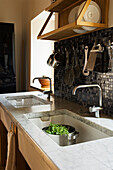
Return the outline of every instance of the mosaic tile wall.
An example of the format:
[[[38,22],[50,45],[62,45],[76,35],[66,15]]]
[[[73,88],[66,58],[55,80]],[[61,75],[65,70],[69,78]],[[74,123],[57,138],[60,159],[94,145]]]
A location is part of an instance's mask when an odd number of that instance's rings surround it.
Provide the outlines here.
[[[58,96],[65,98],[74,102],[77,102],[83,105],[90,106],[94,106],[92,105],[98,106],[99,100],[99,92],[98,88],[89,88],[81,89],[77,90],[77,92],[75,96],[72,95],[72,91],[75,86],[83,84],[98,84],[100,85],[102,89],[103,99],[103,113],[108,115],[113,116],[113,73],[108,71],[108,64],[109,60],[108,51],[105,45],[105,40],[106,38],[112,42],[113,40],[113,28],[108,28],[110,29],[105,29],[97,31],[84,35],[65,40],[59,42],[55,42],[55,51],[61,53],[61,55],[65,55],[66,57],[66,53],[65,48],[67,48],[69,53],[70,65],[71,66],[72,65],[71,60],[74,54],[73,50],[73,46],[74,46],[76,51],[76,55],[73,57],[78,59],[78,63],[81,71],[80,77],[79,78],[74,80],[73,84],[70,86],[66,85],[64,80],[66,67],[65,68],[65,64],[60,64],[55,70],[54,81],[55,79],[55,95]],[[88,77],[87,75],[87,77],[82,74],[82,70],[84,65],[84,60],[85,56],[84,53],[84,49],[86,45],[89,47],[89,51],[91,49],[94,43],[95,41],[97,44],[101,44],[104,48],[104,52],[101,54],[97,56],[95,67],[93,73],[92,71]]]

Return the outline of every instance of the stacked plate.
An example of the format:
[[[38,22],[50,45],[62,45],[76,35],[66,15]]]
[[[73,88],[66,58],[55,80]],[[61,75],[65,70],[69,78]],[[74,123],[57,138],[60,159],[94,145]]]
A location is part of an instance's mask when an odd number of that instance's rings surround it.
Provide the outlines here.
[[[99,6],[96,2],[92,1],[91,2],[86,11],[83,17],[82,21],[96,23],[100,23],[101,21],[101,10]],[[85,0],[80,6],[77,6],[72,9],[69,14],[68,18],[68,22],[71,23],[75,22],[75,21],[83,8],[86,2]],[[95,27],[82,26],[82,29],[73,29],[74,32],[79,33],[85,33],[87,31],[91,31],[97,28]]]

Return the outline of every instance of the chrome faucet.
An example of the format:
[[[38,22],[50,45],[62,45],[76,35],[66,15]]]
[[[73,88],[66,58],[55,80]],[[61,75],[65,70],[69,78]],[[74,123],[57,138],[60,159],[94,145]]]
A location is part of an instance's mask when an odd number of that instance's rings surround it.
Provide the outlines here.
[[[50,99],[50,95],[52,92],[52,91],[51,78],[49,77],[36,77],[32,80],[33,84],[35,80],[38,79],[49,79],[50,83],[50,90],[48,91],[43,91],[43,94],[48,94],[48,99]]]
[[[101,107],[97,107],[93,106],[94,107],[89,107],[89,111],[92,113],[93,112],[95,112],[95,117],[100,117],[99,114],[99,110],[102,110],[102,91],[101,87],[97,84],[93,84],[89,85],[81,85],[77,86],[73,89],[72,94],[75,95],[77,90],[78,89],[83,88],[94,87],[98,87],[99,89],[99,106]]]

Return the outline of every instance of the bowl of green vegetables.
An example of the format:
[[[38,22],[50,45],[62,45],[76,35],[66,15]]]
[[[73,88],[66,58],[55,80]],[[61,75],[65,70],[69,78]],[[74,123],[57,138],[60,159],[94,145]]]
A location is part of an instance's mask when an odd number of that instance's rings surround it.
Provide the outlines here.
[[[44,127],[42,130],[50,137],[59,145],[62,146],[66,146],[71,145],[76,143],[76,138],[77,138],[79,134],[80,133],[76,131],[75,128],[69,125],[56,124],[50,123],[51,124],[47,127]]]

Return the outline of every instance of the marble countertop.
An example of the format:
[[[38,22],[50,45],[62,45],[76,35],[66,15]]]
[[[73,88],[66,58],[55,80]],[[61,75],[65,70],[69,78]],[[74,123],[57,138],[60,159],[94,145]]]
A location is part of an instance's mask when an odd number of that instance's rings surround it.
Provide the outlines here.
[[[42,112],[49,111],[53,110],[52,111],[60,109],[66,109],[70,110],[70,113],[74,112],[78,114],[80,113],[86,115],[87,111],[88,112],[87,108],[81,106],[75,103],[59,98],[57,98],[51,97],[51,101],[52,103],[43,107],[39,106],[35,106],[22,108],[16,108],[11,105],[6,99],[6,97],[23,95],[27,95],[32,94],[37,96],[43,99],[47,99],[47,96],[39,92],[22,92],[24,93],[5,94],[1,94],[0,99],[1,107],[5,110],[10,117],[15,122],[18,127],[22,127],[26,134],[28,134],[30,138],[34,141],[36,145],[40,147],[41,149],[58,168],[58,169],[63,170],[88,170],[86,169],[95,170],[112,170],[113,168],[113,136],[112,138],[113,127],[112,120],[106,121],[106,119],[102,121],[97,118],[87,118],[83,119],[84,121],[89,122],[90,126],[98,128],[103,129],[109,133],[110,133],[110,137],[82,143],[69,146],[65,147],[61,147],[54,142],[45,134],[28,119],[23,115],[29,113],[34,113],[44,111]]]

